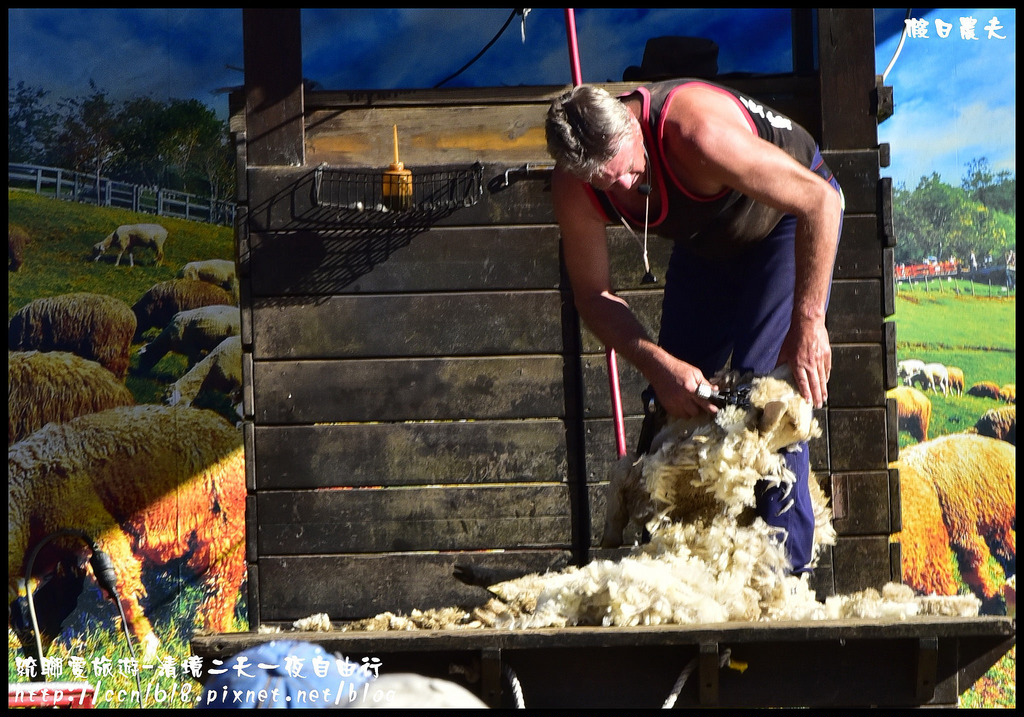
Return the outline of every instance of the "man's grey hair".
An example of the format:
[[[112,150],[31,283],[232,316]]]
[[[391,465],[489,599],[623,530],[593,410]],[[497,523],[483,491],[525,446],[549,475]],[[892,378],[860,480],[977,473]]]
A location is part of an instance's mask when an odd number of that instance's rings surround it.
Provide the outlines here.
[[[553,100],[548,111],[545,128],[548,152],[558,165],[573,175],[587,181],[601,170],[619,151],[632,132],[631,114],[625,105],[602,88],[586,85],[578,85],[568,90]]]

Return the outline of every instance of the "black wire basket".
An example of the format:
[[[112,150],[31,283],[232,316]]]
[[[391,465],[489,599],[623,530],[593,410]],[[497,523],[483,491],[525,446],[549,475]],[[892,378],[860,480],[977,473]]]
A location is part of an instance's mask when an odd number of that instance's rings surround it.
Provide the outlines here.
[[[381,170],[342,169],[321,165],[314,172],[314,201],[318,207],[372,215],[409,214],[437,215],[472,206],[478,202],[483,193],[483,164],[476,163],[469,167],[453,169],[449,168],[437,170],[429,169],[411,170],[411,191],[403,191],[399,202],[395,200],[397,193],[387,184],[396,178]]]

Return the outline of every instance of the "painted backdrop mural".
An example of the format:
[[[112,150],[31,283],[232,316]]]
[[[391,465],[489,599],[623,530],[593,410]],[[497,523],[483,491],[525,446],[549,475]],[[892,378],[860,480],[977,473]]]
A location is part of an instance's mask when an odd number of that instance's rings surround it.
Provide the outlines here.
[[[89,681],[104,706],[190,707],[196,694],[187,642],[196,630],[245,630],[244,463],[239,425],[241,376],[238,297],[232,224],[233,148],[228,139],[226,90],[242,83],[241,10],[95,9],[9,9],[9,598],[9,680]],[[895,114],[879,126],[879,140],[890,144],[895,206],[899,387],[890,394],[899,411],[905,580],[922,593],[975,592],[991,614],[1007,611],[1007,584],[1015,573],[1015,15],[1013,9],[876,9],[877,71],[894,90]],[[311,86],[339,89],[568,83],[562,10],[540,8],[520,17],[480,60],[455,73],[491,39],[510,10],[304,10],[304,72]],[[789,72],[788,10],[580,9],[576,11],[584,81],[620,80],[624,69],[639,62],[648,37],[697,34],[717,40],[719,72]],[[988,685],[972,706],[1013,703],[1012,662],[1008,688]],[[378,57],[383,33],[405,51]],[[30,611],[24,587],[30,566],[34,600]]]

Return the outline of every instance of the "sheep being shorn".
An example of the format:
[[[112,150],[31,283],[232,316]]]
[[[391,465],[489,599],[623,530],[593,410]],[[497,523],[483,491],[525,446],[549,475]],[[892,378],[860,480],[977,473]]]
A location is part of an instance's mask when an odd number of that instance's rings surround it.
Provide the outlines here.
[[[206,282],[192,279],[175,279],[158,283],[149,289],[132,307],[137,320],[136,339],[140,338],[149,329],[155,327],[162,328],[168,325],[176,313],[183,311],[213,305],[229,305],[233,304],[231,295],[222,289]]]
[[[148,372],[169,352],[184,354],[188,359],[190,366],[195,365],[205,354],[213,349],[227,337],[240,334],[240,311],[237,306],[223,305],[212,305],[180,312],[174,315],[170,322],[154,340],[139,350],[138,357],[138,366],[141,371]]]
[[[635,461],[626,458],[614,470],[624,484],[609,489],[625,508],[626,519],[646,519],[652,538],[618,560],[599,560],[555,572],[535,573],[491,584],[487,589],[495,598],[471,611],[444,609],[414,610],[406,616],[387,613],[341,626],[346,631],[496,627],[504,629],[544,628],[577,625],[628,626],[774,620],[818,620],[876,616],[899,620],[921,614],[977,615],[980,602],[975,596],[916,596],[911,586],[890,584],[848,595],[833,596],[818,602],[806,576],[787,575],[787,559],[777,531],[753,513],[753,484],[761,478],[792,483],[793,477],[777,452],[817,434],[811,406],[787,382],[767,377],[754,380],[749,411],[729,406],[712,419],[670,422],[656,438],[652,452]],[[817,506],[815,540],[819,547],[834,544],[836,537],[824,496],[811,481],[812,500]]]
[[[9,445],[24,438],[50,422],[63,423],[77,416],[96,412],[115,407],[132,405],[136,402],[127,387],[108,370],[97,363],[66,352],[8,352],[8,385]]]
[[[245,473],[241,434],[212,411],[151,405],[114,408],[79,417],[62,424],[50,424],[9,447],[9,602],[22,595],[26,556],[40,539],[60,529],[73,528],[86,532],[111,559],[115,570],[117,591],[131,631],[144,648],[144,658],[152,659],[159,643],[145,609],[146,581],[165,565],[178,563],[205,586],[206,598],[197,611],[206,630],[227,631],[232,628],[236,601],[245,576],[244,549]],[[35,565],[39,578],[62,552],[86,555],[78,540],[52,540],[53,551],[43,551]]]
[[[136,317],[126,303],[112,296],[83,292],[36,299],[16,311],[9,322],[9,351],[66,351],[100,363],[120,379],[126,375],[129,363],[131,342],[136,330]]]
[[[895,400],[897,409],[897,426],[899,431],[907,431],[913,438],[919,442],[928,440],[928,432],[932,408],[931,402],[925,394],[911,386],[899,386],[886,392],[886,396]]]
[[[102,240],[93,246],[93,261],[98,261],[107,250],[118,251],[115,266],[119,265],[123,254],[128,251],[130,266],[134,266],[133,249],[138,248],[149,248],[155,250],[155,264],[159,265],[164,257],[164,246],[168,233],[165,228],[157,224],[133,224],[131,225],[121,225]]]
[[[961,575],[978,596],[987,602],[996,598],[1006,575],[1015,573],[1015,446],[1003,441],[971,433],[958,433],[944,436],[903,449],[898,460],[902,466],[910,466],[931,480],[934,484],[952,546],[958,556]],[[997,566],[989,564],[992,557],[996,558]]]

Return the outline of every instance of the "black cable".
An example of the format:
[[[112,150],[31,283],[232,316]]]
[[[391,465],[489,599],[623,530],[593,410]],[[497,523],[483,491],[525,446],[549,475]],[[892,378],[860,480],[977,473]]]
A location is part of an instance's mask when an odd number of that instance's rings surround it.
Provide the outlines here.
[[[440,87],[456,77],[467,69],[473,64],[497,41],[507,28],[516,15],[522,13],[522,9],[514,9],[502,27],[490,42],[472,59],[456,72],[434,85],[433,88],[436,89]]]
[[[32,569],[36,558],[44,545],[54,538],[65,536],[79,537],[91,551],[90,564],[97,582],[101,588],[107,591],[118,610],[129,651],[133,661],[137,659],[128,628],[128,622],[116,588],[116,575],[111,558],[83,531],[75,529],[61,529],[46,536],[34,546],[27,559],[25,576],[26,594],[32,626],[39,657],[41,663],[43,656],[42,643],[34,606],[33,593],[31,586]],[[138,671],[136,671],[135,678],[137,683],[139,699],[139,707],[142,708],[142,686]]]

